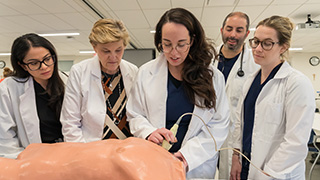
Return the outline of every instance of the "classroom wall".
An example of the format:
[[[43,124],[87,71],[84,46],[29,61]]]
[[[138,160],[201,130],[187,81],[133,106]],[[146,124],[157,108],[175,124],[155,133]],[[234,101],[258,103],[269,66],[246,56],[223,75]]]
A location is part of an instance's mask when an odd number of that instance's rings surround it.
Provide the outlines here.
[[[296,52],[290,54],[290,58],[291,66],[296,69],[300,71],[306,75],[311,81],[313,85],[316,94],[316,91],[320,91],[320,64],[317,66],[312,66],[309,62],[310,57],[315,56],[316,56],[320,57],[320,52],[318,53],[302,53]]]
[[[61,61],[73,61],[73,64],[77,63],[85,59],[90,58],[94,55],[91,54],[89,55],[82,55],[66,56],[58,56],[58,60]],[[4,60],[6,63],[6,67],[9,67],[11,70],[12,68],[10,60],[10,56],[0,56],[0,60]],[[3,78],[3,69],[0,69],[0,78]]]
[[[315,56],[316,56],[320,57],[320,52],[316,53],[304,53],[294,52],[296,53],[291,53],[290,58],[291,66],[305,74],[311,81],[311,82],[313,85],[314,90],[316,98],[316,107],[320,109],[320,64],[316,66],[314,66],[310,65],[309,61],[310,57]]]
[[[320,94],[315,92],[320,91],[320,65],[316,66],[313,66],[309,64],[309,60],[311,56],[316,56],[320,57],[320,52],[318,53],[309,53],[295,52],[291,52],[289,56],[289,61],[292,67],[300,71],[306,75],[310,80],[312,83],[314,88],[315,94],[320,98]],[[131,51],[125,55],[124,58],[135,64],[139,66],[147,61],[148,61],[153,58],[152,57],[149,50],[144,53],[142,51],[138,53],[134,53],[134,51]],[[73,65],[85,59],[90,58],[94,55],[90,54],[89,55],[85,55],[65,56],[60,56],[58,57],[59,61],[73,61]],[[10,56],[0,56],[0,60],[4,60],[6,63],[7,67],[12,68],[10,61]],[[4,70],[0,69],[0,77],[2,78],[3,71]],[[155,52],[156,56],[158,52]]]
[[[132,49],[129,49],[125,50],[123,58],[139,67],[143,64],[150,60],[155,58],[156,54],[155,49],[142,49],[136,50]],[[69,68],[72,61],[74,65],[75,64],[86,59],[91,58],[95,55],[93,54],[88,54],[84,55],[83,54],[79,55],[70,56],[62,55],[58,55],[58,59],[60,62],[63,61],[66,63],[59,63],[59,69],[64,71],[68,73],[68,66]],[[0,60],[4,60],[6,62],[6,66],[12,69],[12,67],[10,61],[10,56],[0,56]],[[3,78],[3,71],[4,70],[0,69],[0,78]]]
[[[155,49],[141,49],[137,50],[131,49],[129,49],[124,52],[123,59],[124,59],[133,63],[139,67],[143,64],[155,58],[156,56],[155,52],[156,53]]]

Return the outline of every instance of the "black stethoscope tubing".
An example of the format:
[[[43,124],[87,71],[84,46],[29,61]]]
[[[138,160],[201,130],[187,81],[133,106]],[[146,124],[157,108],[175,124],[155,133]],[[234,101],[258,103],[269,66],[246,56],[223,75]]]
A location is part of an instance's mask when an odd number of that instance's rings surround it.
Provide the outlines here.
[[[243,64],[243,57],[245,45],[243,45],[243,46],[240,59],[240,66],[238,70],[237,74],[239,77],[243,77],[245,74],[242,68]],[[220,57],[222,53],[221,50],[223,46],[223,44],[220,48],[219,53],[219,55]],[[224,58],[223,58],[223,60],[224,62]],[[223,56],[222,56],[222,57],[225,57]],[[215,60],[214,61],[215,63]]]

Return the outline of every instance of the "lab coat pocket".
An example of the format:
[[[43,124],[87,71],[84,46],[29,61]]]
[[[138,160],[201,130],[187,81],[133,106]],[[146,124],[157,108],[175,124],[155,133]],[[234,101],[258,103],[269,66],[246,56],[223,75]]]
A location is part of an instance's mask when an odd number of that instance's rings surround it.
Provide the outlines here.
[[[236,108],[239,100],[239,96],[241,95],[237,94],[239,95],[230,97],[230,105],[231,105],[230,109],[233,111],[235,111]]]
[[[278,125],[281,123],[283,114],[283,103],[269,103],[266,109],[265,110],[265,119],[267,124]]]
[[[263,128],[263,136],[264,136],[266,141],[269,141],[275,137],[279,136],[279,128],[281,128],[281,126],[283,119],[283,107],[284,107],[283,103],[268,103],[267,107],[265,108],[265,112],[263,118],[263,123],[261,127]]]
[[[230,99],[230,104],[232,108],[236,108],[239,100],[239,98],[242,92],[242,89],[244,81],[239,79],[234,80],[233,84],[231,86],[231,83],[229,88],[233,90],[231,91],[232,90],[227,91],[228,96]]]

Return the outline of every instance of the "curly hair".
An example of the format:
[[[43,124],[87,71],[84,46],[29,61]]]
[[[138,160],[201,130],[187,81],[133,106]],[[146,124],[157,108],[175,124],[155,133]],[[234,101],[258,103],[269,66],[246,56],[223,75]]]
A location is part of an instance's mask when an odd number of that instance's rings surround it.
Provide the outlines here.
[[[174,8],[165,12],[165,13],[160,19],[156,26],[156,32],[154,37],[154,41],[155,45],[160,53],[162,50],[161,44],[162,36],[162,32],[161,32],[163,25],[169,22],[180,24],[186,27],[189,32],[190,38],[193,42],[190,48],[189,53],[187,57],[184,62],[184,66],[182,72],[182,79],[185,90],[188,97],[192,103],[199,107],[215,108],[216,104],[216,94],[214,89],[212,80],[213,76],[213,71],[209,67],[213,59],[217,57],[216,51],[214,47],[214,43],[210,39],[206,38],[205,33],[200,23],[197,19],[192,13],[185,9],[181,8]],[[197,96],[204,100],[202,102],[196,102],[195,97]]]

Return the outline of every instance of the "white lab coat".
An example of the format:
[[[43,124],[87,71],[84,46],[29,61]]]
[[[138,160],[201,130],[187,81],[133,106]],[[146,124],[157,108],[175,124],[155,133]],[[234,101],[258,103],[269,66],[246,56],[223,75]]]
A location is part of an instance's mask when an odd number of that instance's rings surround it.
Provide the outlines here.
[[[130,129],[134,136],[145,139],[148,135],[157,129],[165,127],[166,121],[167,82],[168,78],[168,72],[167,61],[162,53],[158,58],[145,64],[140,68],[130,95],[127,106],[127,113]],[[202,122],[195,116],[193,116],[190,123],[189,128],[183,141],[180,151],[183,155],[188,163],[189,167],[188,178],[214,178],[218,156],[215,150],[214,143]],[[214,73],[213,82],[216,94],[216,112],[212,107],[211,109],[195,107],[193,113],[198,115],[203,118],[217,142],[217,149],[219,149],[227,136],[228,132],[229,116],[229,109],[226,95],[223,75],[217,69],[212,66],[210,66]],[[197,102],[201,100],[196,97]]]
[[[82,61],[79,63],[72,66],[67,84],[62,108],[60,120],[62,124],[62,131],[65,141],[74,142],[88,142],[101,140],[103,133],[104,123],[106,112],[106,104],[101,82],[101,68],[98,56],[93,57],[93,58]],[[128,96],[138,68],[131,63],[122,59],[120,63],[120,70],[123,78],[126,95]]]
[[[230,115],[229,134],[226,140],[222,146],[223,148],[228,147],[232,147],[232,135],[234,128],[234,124],[236,117],[236,111],[239,100],[240,95],[245,81],[250,75],[258,70],[260,66],[255,63],[253,57],[252,52],[246,44],[244,44],[244,50],[242,68],[244,72],[244,76],[241,77],[237,75],[239,69],[241,64],[241,58],[242,54],[240,54],[229,74],[228,78],[226,82],[226,91],[230,107]],[[219,179],[229,179],[232,161],[232,150],[225,150],[220,152],[219,167]],[[213,65],[218,66],[217,59]],[[220,49],[222,45],[218,48]]]
[[[305,179],[305,159],[308,151],[307,144],[310,134],[314,117],[315,103],[314,91],[310,80],[300,72],[294,69],[285,61],[275,76],[264,86],[256,100],[254,122],[252,137],[252,146],[251,159],[253,164],[262,169],[267,173],[276,178],[280,179],[301,180]],[[235,122],[234,141],[235,139],[234,147],[242,150],[243,116],[243,101],[258,71],[249,77],[244,86],[243,92],[240,99],[239,106],[239,110],[237,113],[237,121]],[[249,171],[248,179],[257,179],[262,180],[271,178],[263,174],[251,165]]]
[[[0,85],[0,156],[15,159],[29,144],[34,143],[41,143],[40,128],[40,121],[37,113],[35,95],[33,80],[31,75],[28,79],[15,78],[18,80],[26,83],[20,83],[16,81],[11,77],[6,78]],[[62,79],[67,79],[61,75]]]

